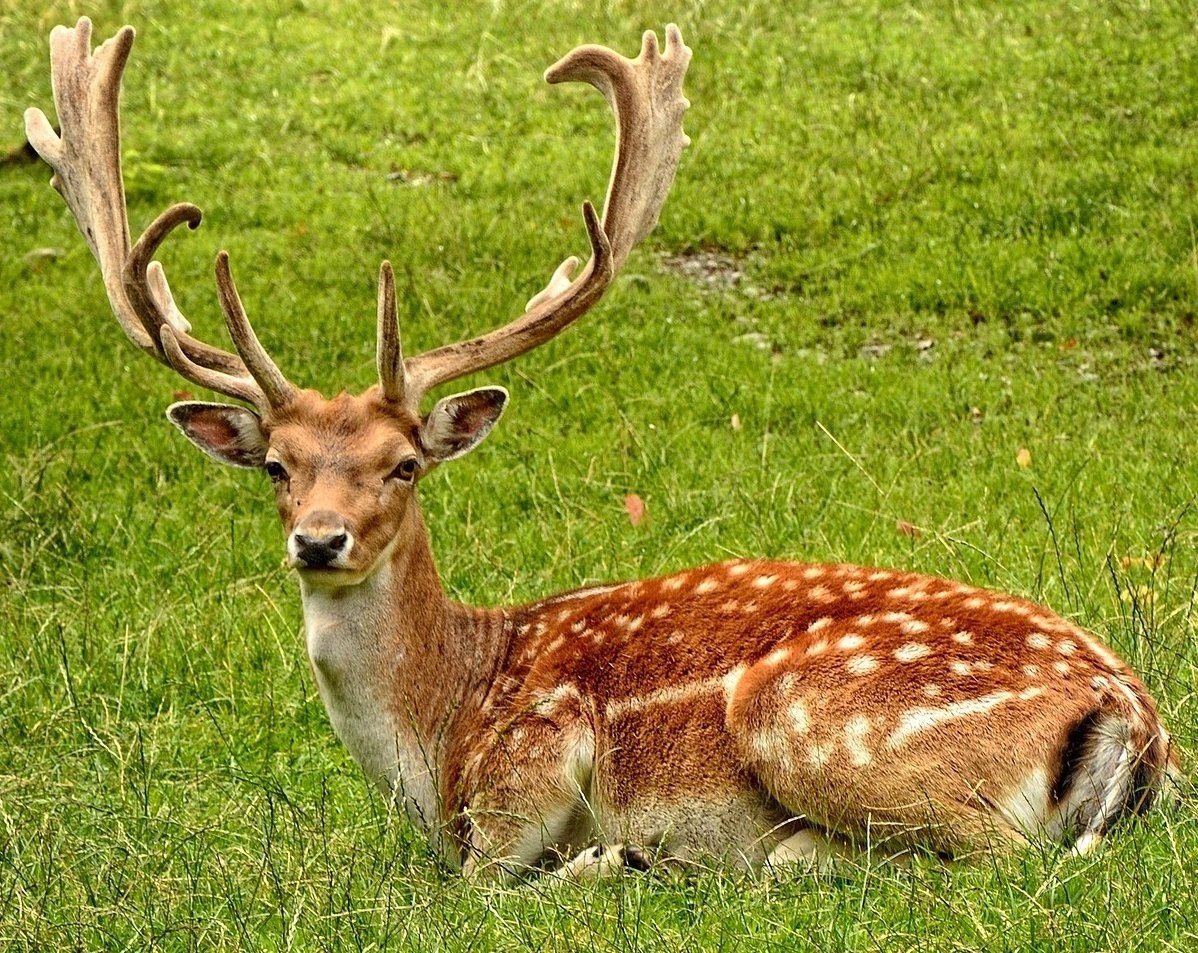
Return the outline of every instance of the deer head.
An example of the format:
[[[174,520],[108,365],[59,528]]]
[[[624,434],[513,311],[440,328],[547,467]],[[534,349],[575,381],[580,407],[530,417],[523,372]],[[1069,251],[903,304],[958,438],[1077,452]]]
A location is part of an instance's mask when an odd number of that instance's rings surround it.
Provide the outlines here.
[[[288,562],[311,580],[334,586],[359,582],[379,564],[409,521],[415,484],[438,464],[464,455],[477,446],[501,416],[509,396],[502,387],[483,387],[439,399],[427,413],[420,412],[423,396],[440,385],[510,360],[550,339],[587,312],[602,297],[634,245],[654,227],[687,140],[680,125],[687,103],[680,90],[691,54],[675,25],[667,26],[664,52],[652,32],[645,33],[640,55],[633,61],[600,46],[578,47],[545,72],[547,82],[584,81],[601,90],[617,120],[615,158],[602,216],[587,201],[582,208],[591,254],[577,277],[578,258],[567,257],[518,318],[487,334],[405,358],[401,346],[393,271],[384,260],[378,280],[378,383],[361,395],[327,398],[290,382],[259,342],[240,300],[225,251],[215,260],[218,297],[236,354],[193,338],[154,254],[167,236],[179,225],[200,226],[201,210],[187,202],[173,205],[155,219],[135,244],[130,240],[121,167],[119,117],[121,80],[135,34],[129,26],[91,52],[91,22],[83,17],[74,28],[56,27],[50,37],[53,94],[62,133],[56,133],[40,109],[29,109],[25,116],[28,140],[54,170],[53,186],[63,195],[98,263],[112,309],[126,335],[138,347],[190,381],[250,406],[190,401],[171,405],[167,415],[195,445],[222,463],[265,470],[274,484],[277,507],[287,536]]]

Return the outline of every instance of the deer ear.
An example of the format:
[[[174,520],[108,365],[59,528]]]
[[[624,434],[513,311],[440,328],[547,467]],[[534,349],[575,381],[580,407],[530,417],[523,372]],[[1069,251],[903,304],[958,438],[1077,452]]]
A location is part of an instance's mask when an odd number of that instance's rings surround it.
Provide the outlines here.
[[[206,453],[221,462],[237,467],[254,468],[264,466],[267,442],[258,416],[244,407],[202,402],[181,402],[170,405],[166,415],[184,434],[188,439]]]
[[[419,435],[422,446],[431,461],[439,463],[465,455],[484,439],[502,414],[508,400],[508,392],[502,387],[486,386],[440,399],[423,421]]]

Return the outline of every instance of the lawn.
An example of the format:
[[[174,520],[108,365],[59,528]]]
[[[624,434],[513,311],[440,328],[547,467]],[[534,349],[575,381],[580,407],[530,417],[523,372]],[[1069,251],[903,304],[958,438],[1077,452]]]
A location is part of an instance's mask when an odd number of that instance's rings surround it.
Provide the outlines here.
[[[1085,861],[1034,851],[971,865],[845,866],[826,879],[625,877],[592,887],[475,888],[438,865],[419,836],[374,794],[329,727],[304,656],[300,609],[264,476],[218,467],[186,444],[162,416],[181,381],[128,346],[111,317],[93,261],[41,165],[21,156],[23,109],[50,105],[46,34],[86,12],[102,37],[131,21],[139,31],[124,94],[125,174],[133,229],[182,198],[205,209],[205,226],[164,246],[172,287],[202,337],[223,343],[211,270],[216,250],[228,247],[251,318],[286,374],[330,394],[374,381],[374,280],[381,257],[396,262],[406,348],[419,351],[507,322],[565,254],[586,250],[579,201],[603,196],[612,146],[609,115],[593,90],[542,84],[541,70],[580,41],[635,52],[641,31],[677,21],[696,54],[686,83],[691,141],[661,220],[598,309],[551,345],[473,380],[506,385],[513,404],[483,449],[428,479],[421,495],[446,587],[460,600],[497,605],[592,581],[648,574],[741,555],[848,561],[921,570],[1034,597],[1099,633],[1142,672],[1185,752],[1198,746],[1194,620],[1198,575],[1198,468],[1189,441],[1198,413],[1198,10],[1190,3],[832,3],[700,2],[422,4],[14,0],[0,14],[0,287],[0,947],[7,949],[795,950],[1192,950],[1198,941],[1198,815],[1191,804],[1126,825]],[[623,502],[637,493],[648,517],[634,527]]]

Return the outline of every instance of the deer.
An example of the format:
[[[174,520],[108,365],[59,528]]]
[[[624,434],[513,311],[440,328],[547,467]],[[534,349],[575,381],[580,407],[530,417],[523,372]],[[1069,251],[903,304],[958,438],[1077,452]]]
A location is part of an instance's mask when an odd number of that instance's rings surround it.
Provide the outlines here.
[[[97,261],[110,306],[130,342],[189,382],[238,402],[177,401],[166,415],[197,448],[224,464],[263,472],[269,480],[301,596],[307,657],[332,727],[362,770],[456,870],[476,880],[593,879],[626,871],[704,864],[746,871],[821,871],[842,859],[927,853],[953,859],[1043,842],[1083,856],[1098,848],[1114,823],[1168,798],[1181,769],[1178,753],[1141,678],[1097,636],[1035,601],[899,569],[739,558],[661,576],[578,588],[515,607],[475,608],[450,599],[440,581],[416,488],[433,470],[474,450],[499,420],[510,396],[504,388],[485,385],[420,406],[432,389],[506,362],[556,337],[600,301],[631,252],[657,223],[685,146],[683,81],[692,55],[676,25],[646,34],[635,60],[595,44],[576,47],[545,72],[548,83],[588,82],[608,100],[616,125],[615,154],[602,215],[582,204],[589,258],[566,257],[513,321],[477,337],[406,357],[401,344],[393,269],[381,263],[377,299],[377,383],[359,395],[325,396],[291,383],[259,342],[235,286],[226,251],[215,258],[216,291],[235,353],[194,338],[154,254],[174,228],[200,225],[201,210],[184,202],[167,207],[132,243],[121,168],[119,98],[135,30],[127,26],[92,51],[89,19],[50,32],[52,92],[61,133],[37,107],[26,112],[26,130]]]

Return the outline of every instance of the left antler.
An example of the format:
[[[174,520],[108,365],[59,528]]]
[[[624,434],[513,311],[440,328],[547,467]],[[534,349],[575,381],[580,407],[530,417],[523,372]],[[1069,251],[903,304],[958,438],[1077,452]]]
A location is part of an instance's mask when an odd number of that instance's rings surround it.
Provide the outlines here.
[[[589,45],[574,49],[545,73],[547,82],[583,81],[602,91],[615,113],[617,132],[615,158],[601,221],[590,202],[582,205],[592,256],[577,279],[570,281],[579,259],[570,256],[556,269],[548,285],[528,302],[525,313],[505,326],[473,339],[440,347],[404,360],[401,354],[394,306],[384,307],[384,299],[394,300],[393,278],[386,264],[380,277],[379,364],[381,389],[388,398],[416,411],[424,394],[438,385],[509,360],[551,339],[589,310],[601,298],[634,245],[653,228],[670,189],[682,151],[689,141],[682,129],[682,116],[689,104],[682,94],[682,84],[691,56],[676,25],[668,25],[664,53],[659,52],[656,34],[646,31],[640,55],[632,61],[604,47]]]
[[[182,223],[196,229],[202,220],[199,208],[186,202],[173,205],[156,218],[131,248],[120,156],[119,102],[122,75],[134,41],[134,30],[127,26],[90,53],[92,23],[84,16],[75,28],[55,27],[50,34],[52,91],[62,133],[57,135],[41,109],[31,108],[24,113],[28,140],[55,173],[51,183],[62,194],[101,269],[109,302],[125,334],[134,344],[193,383],[255,405],[261,412],[286,404],[296,392],[259,343],[241,305],[229,269],[227,253],[219,253],[216,269],[218,291],[229,332],[241,357],[191,337],[189,324],[177,307],[160,263],[151,259],[167,235]]]

